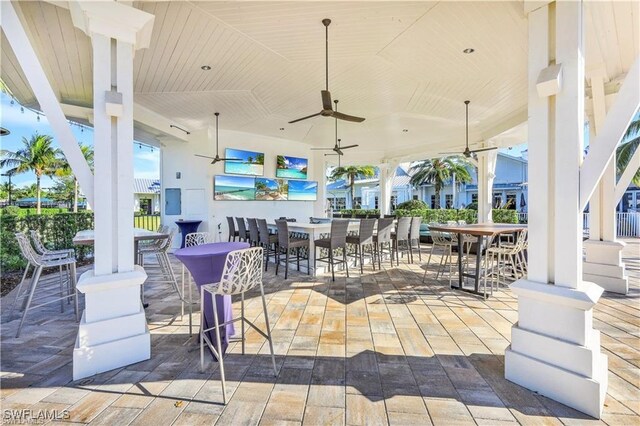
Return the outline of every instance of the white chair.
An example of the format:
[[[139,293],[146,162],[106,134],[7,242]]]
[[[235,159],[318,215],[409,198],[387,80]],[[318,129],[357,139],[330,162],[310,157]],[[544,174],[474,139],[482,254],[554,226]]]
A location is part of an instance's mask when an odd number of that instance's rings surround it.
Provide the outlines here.
[[[452,259],[453,255],[452,248],[454,244],[454,241],[448,237],[448,233],[446,233],[434,230],[430,230],[430,234],[433,242],[423,277],[423,283],[424,283],[432,255],[437,248],[442,250],[441,258],[436,277],[437,280],[444,267],[449,266],[449,282],[450,288],[452,283],[452,268],[454,264]],[[436,226],[433,222],[431,225]]]
[[[45,256],[49,258],[53,258],[74,257],[75,253],[74,249],[49,250],[45,247],[38,234],[35,230],[30,230],[30,235],[34,245],[36,253]]]
[[[184,265],[182,265],[181,277],[182,295],[185,293],[185,273],[186,273],[188,282],[187,286],[189,295],[189,334],[192,335],[192,312],[193,308],[191,275]],[[190,233],[185,236],[185,247],[190,247],[210,243],[212,238],[208,232],[197,232],[195,233]],[[184,316],[184,300],[182,300],[181,315]]]
[[[484,285],[486,293],[486,280],[488,275],[491,275],[491,292],[493,292],[494,284],[493,278],[496,277],[496,289],[498,290],[500,286],[502,278],[504,278],[504,284],[508,285],[506,276],[511,275],[515,280],[526,274],[526,259],[524,255],[524,251],[527,246],[527,230],[525,229],[518,233],[515,243],[500,243],[500,245],[489,247],[486,252],[484,266]],[[494,238],[498,241],[499,237]]]
[[[19,337],[28,312],[31,309],[38,308],[59,301],[61,302],[61,311],[64,312],[64,300],[73,297],[75,301],[74,307],[77,322],[79,319],[78,298],[76,286],[76,262],[75,258],[71,256],[63,257],[48,257],[38,254],[33,248],[27,236],[21,232],[15,234],[22,255],[28,263],[27,269],[34,266],[34,271],[31,278],[28,292],[22,293],[23,285],[25,280],[20,283],[13,304],[11,314],[19,298],[27,296],[23,303],[23,314],[15,337]],[[34,299],[35,292],[41,277],[42,270],[47,268],[58,268],[60,271],[59,284],[59,288],[51,287],[42,287],[42,295]],[[51,300],[52,293],[44,294],[44,292],[52,289],[59,291],[59,297],[55,297]],[[65,283],[62,270],[66,268],[67,276],[67,290],[64,289]],[[47,301],[31,306],[34,301],[38,301],[43,299]]]
[[[245,354],[245,322],[268,340],[275,375],[277,376],[277,371],[273,346],[272,342],[262,279],[263,275],[263,247],[258,247],[233,251],[227,254],[223,271],[219,282],[201,285],[201,301],[200,344],[201,370],[204,370],[204,344],[206,344],[216,357],[219,363],[221,378],[223,398],[223,403],[226,404],[226,390],[220,329],[230,323],[241,320],[241,334],[242,354]],[[266,326],[266,334],[244,316],[244,293],[256,287],[259,286],[262,300],[263,310]],[[215,296],[234,295],[241,294],[241,317],[220,324]],[[211,297],[215,326],[204,329],[204,301],[207,296]],[[215,329],[216,348],[212,343],[206,333]]]

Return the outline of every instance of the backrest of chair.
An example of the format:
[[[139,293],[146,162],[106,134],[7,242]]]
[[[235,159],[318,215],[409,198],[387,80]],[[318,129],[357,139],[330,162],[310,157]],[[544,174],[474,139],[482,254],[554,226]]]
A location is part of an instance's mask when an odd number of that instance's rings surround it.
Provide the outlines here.
[[[245,238],[247,229],[246,230],[246,226],[244,218],[240,217],[236,217],[236,223],[237,221],[239,235],[241,238]]]
[[[286,220],[282,220],[278,219],[280,220],[276,220],[277,231],[278,235],[278,243],[281,248],[287,249],[289,246],[289,235],[288,224]]]
[[[259,242],[259,233],[256,219],[254,218],[248,218],[247,221],[249,229],[250,241],[255,243],[258,244]]]
[[[420,236],[420,229],[422,221],[422,217],[416,216],[418,217],[413,217],[411,218],[410,229],[410,239],[413,240],[419,240]]]
[[[240,294],[253,288],[262,283],[263,257],[263,247],[253,247],[229,252],[226,257],[225,264],[216,293],[226,295]]]
[[[31,265],[38,266],[41,262],[42,257],[36,253],[31,244],[27,236],[23,233],[20,232],[15,234],[21,253],[23,256]]]
[[[523,250],[526,245],[527,241],[528,234],[528,230],[525,228],[520,231],[516,242],[516,246],[517,250]]]
[[[458,220],[457,223],[459,225],[465,225],[467,224],[466,220]]]
[[[226,217],[228,224],[228,225],[229,236],[232,237],[235,235],[236,228],[235,230],[235,225],[233,217]]]
[[[373,242],[374,231],[376,223],[376,219],[360,219],[359,235],[360,243],[363,244],[369,244]]]
[[[349,220],[342,219],[338,219],[331,222],[331,231],[330,239],[332,248],[336,248],[345,247],[346,243],[346,238],[349,224]]]
[[[262,244],[269,245],[269,230],[266,219],[258,219],[256,220],[258,229],[259,237],[259,242]]]
[[[201,245],[206,244],[211,240],[208,232],[196,232],[194,233],[190,233],[185,236],[185,247],[189,247]]]
[[[457,225],[458,224],[457,221],[453,220],[450,220],[446,222],[446,225],[451,226]]]
[[[178,232],[178,228],[176,227],[171,227],[169,231],[166,239],[162,240],[161,244],[159,248],[159,249],[163,251],[167,251],[171,248],[173,239]]]
[[[169,229],[169,227],[165,225],[159,225],[157,229],[157,233],[167,233]]]
[[[391,234],[393,226],[394,218],[390,217],[388,218],[383,218],[378,220],[377,229],[377,239],[379,243],[385,243],[391,241]]]
[[[412,218],[410,217],[399,217],[397,224],[396,236],[397,240],[402,241],[409,239],[409,232],[411,224]]]
[[[430,230],[430,234],[434,245],[439,245],[448,244],[449,242],[446,237],[446,234],[440,231],[432,230]]]
[[[41,240],[38,234],[35,230],[30,230],[30,235],[34,245],[36,253],[41,254],[45,254],[48,250],[44,245]]]

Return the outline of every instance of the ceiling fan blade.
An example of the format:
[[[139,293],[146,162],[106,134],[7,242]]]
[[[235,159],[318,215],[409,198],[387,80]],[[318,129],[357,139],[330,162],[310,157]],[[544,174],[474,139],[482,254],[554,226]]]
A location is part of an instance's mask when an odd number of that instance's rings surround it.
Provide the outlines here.
[[[353,144],[355,145],[341,146],[340,147],[341,150],[346,149],[354,148],[360,146],[357,144]]]
[[[334,111],[332,115],[332,117],[342,120],[353,122],[362,122],[366,119],[364,118],[358,117],[345,114],[335,111]]]
[[[243,161],[242,159],[236,158],[218,158],[218,161]]]
[[[440,152],[439,155],[462,155],[465,153],[463,152]]]
[[[329,91],[327,90],[322,90],[321,92],[323,108],[325,110],[332,110],[332,105],[331,95]]]
[[[321,115],[322,114],[320,111],[319,113],[313,114],[302,118],[296,119],[287,123],[291,124],[304,120],[317,116]]]
[[[499,148],[497,147],[492,147],[488,148],[484,148],[472,150],[470,151],[473,153],[481,152],[486,151],[495,150]]]
[[[195,156],[209,159],[215,159],[215,157],[208,156],[196,154],[194,154]]]
[[[333,148],[311,148],[311,150],[333,150]]]

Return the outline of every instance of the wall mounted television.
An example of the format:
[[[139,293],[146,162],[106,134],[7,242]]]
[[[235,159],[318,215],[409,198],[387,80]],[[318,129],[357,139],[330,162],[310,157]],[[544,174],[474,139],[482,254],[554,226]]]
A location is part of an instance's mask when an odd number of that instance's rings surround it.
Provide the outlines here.
[[[288,201],[316,201],[317,199],[318,182],[314,181],[288,180]]]
[[[309,159],[289,156],[279,155],[277,156],[276,173],[276,177],[282,178],[301,179],[307,179],[308,160]]]
[[[226,161],[224,167],[224,173],[229,174],[247,175],[262,176],[264,173],[264,153],[234,149],[232,148],[226,148],[224,158],[233,158],[242,160],[240,161]]]
[[[255,199],[259,201],[286,201],[288,196],[288,181],[284,179],[258,178],[255,178]]]
[[[256,199],[255,177],[239,176],[215,175],[214,178],[214,200],[239,201],[251,201]]]

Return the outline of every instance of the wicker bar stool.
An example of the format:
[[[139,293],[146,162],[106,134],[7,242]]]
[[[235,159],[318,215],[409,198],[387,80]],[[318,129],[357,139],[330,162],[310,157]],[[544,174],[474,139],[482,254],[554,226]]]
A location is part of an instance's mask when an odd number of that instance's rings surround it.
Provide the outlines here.
[[[363,272],[363,255],[365,246],[370,248],[370,256],[374,271],[375,269],[374,230],[376,223],[376,219],[361,219],[360,222],[359,232],[357,236],[347,236],[346,239],[347,244],[355,245],[356,249],[354,256],[357,265],[358,258],[360,261],[360,268],[362,274]]]
[[[228,227],[229,233],[228,240],[229,242],[234,241],[236,240],[234,239],[240,235],[238,231],[236,230],[235,223],[233,217],[226,217],[228,223]]]
[[[244,218],[240,217],[236,217],[237,226],[238,226],[239,241],[243,241],[248,242],[249,238],[249,237]]]
[[[377,220],[377,232],[374,236],[374,244],[378,260],[379,269],[381,269],[381,258],[384,253],[384,247],[388,245],[388,252],[390,259],[391,267],[393,267],[393,249],[391,235],[393,228],[394,217],[386,217]]]
[[[416,247],[418,254],[419,258],[419,262],[421,262],[421,253],[420,234],[420,230],[422,218],[418,216],[416,217],[412,217],[411,220],[409,236],[409,247],[411,259],[411,263],[414,263],[413,256],[413,245],[415,241]]]
[[[288,222],[285,220],[276,220],[276,222],[278,233],[278,246],[276,252],[276,274],[277,276],[281,259],[280,257],[284,250],[285,258],[285,281],[288,277],[288,267],[290,262],[295,261],[297,262],[297,270],[300,271],[300,260],[305,258],[301,254],[301,250],[306,249],[307,270],[310,275],[309,252],[309,239],[291,237],[288,228]],[[296,252],[296,258],[291,260],[290,259],[290,253],[293,248]]]
[[[263,248],[264,252],[265,260],[265,271],[269,270],[268,269],[268,265],[271,253],[273,254],[275,259],[278,241],[278,234],[270,234],[266,219],[257,219],[257,222],[259,234],[259,245]]]
[[[330,266],[332,277],[332,281],[335,281],[335,264],[344,264],[347,276],[349,277],[346,249],[346,237],[349,224],[349,220],[332,220],[330,237],[318,239],[314,241],[316,253],[318,248],[324,249],[328,250],[328,257],[320,257],[314,256],[314,270],[317,261],[328,263]],[[342,249],[343,255],[343,260],[335,260],[333,252],[338,249]]]
[[[399,254],[401,242],[404,246],[404,251],[409,252],[410,262],[412,262],[409,235],[412,218],[408,217],[400,217],[398,220],[396,232],[392,232],[391,239],[393,243],[393,247],[395,251],[396,259],[396,265],[399,266]]]
[[[259,232],[257,224],[257,220],[254,218],[248,218],[247,220],[249,231],[248,229],[249,237],[249,244],[254,247],[259,245]]]

